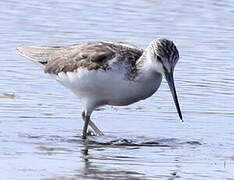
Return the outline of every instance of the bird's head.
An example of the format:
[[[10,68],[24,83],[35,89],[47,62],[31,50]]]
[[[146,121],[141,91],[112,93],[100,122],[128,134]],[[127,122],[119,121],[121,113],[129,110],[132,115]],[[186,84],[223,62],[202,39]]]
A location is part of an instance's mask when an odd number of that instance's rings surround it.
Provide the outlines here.
[[[157,39],[151,42],[149,47],[150,49],[150,58],[152,61],[152,65],[154,70],[158,73],[162,74],[165,78],[166,79],[173,97],[176,107],[178,113],[181,120],[182,120],[182,115],[179,104],[176,92],[173,75],[174,69],[177,62],[179,58],[179,53],[175,45],[172,41],[162,38],[161,39]]]

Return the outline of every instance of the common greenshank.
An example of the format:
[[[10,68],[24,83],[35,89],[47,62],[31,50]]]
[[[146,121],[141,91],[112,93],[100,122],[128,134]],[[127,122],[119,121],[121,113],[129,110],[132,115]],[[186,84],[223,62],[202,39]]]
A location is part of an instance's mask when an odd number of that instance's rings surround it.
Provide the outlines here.
[[[86,138],[88,125],[94,130],[97,135],[102,135],[102,133],[90,119],[90,117],[94,109],[104,105],[123,106],[131,104],[147,98],[153,95],[158,89],[162,81],[162,77],[166,78],[168,84],[174,100],[177,111],[182,121],[182,115],[177,97],[174,81],[173,74],[175,66],[179,58],[178,50],[173,42],[164,38],[160,38],[152,41],[145,50],[128,43],[120,42],[97,41],[91,42],[84,42],[69,46],[53,46],[49,47],[45,46],[40,47],[30,46],[21,46],[17,48],[19,54],[30,59],[43,67],[45,73],[49,74],[64,86],[68,88],[76,94],[84,105],[82,115],[84,122],[82,137],[84,139]]]

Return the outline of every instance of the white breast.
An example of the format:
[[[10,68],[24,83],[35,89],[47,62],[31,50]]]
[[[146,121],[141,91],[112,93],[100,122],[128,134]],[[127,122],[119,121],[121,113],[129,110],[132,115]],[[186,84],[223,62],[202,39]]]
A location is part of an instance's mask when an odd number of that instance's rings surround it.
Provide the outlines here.
[[[96,104],[93,106],[107,105],[105,104],[118,106],[127,105],[133,103],[146,98],[152,95],[157,90],[160,85],[162,79],[162,75],[144,75],[140,76],[133,81],[125,80],[124,73],[117,70],[110,70],[106,71],[102,70],[97,70],[89,71],[85,69],[80,68],[76,72],[60,73],[56,76],[54,75],[59,82],[73,91],[81,100],[84,104],[89,103]]]

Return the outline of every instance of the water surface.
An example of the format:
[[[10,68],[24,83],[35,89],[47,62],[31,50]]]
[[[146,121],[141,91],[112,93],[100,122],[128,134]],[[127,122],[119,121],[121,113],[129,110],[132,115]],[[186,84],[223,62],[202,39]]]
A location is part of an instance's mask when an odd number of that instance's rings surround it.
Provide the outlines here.
[[[0,58],[1,65],[0,83],[0,179],[47,179],[169,179],[234,179],[234,76],[233,46],[234,32],[234,1],[190,1],[180,0],[175,2],[169,1],[156,2],[143,0],[107,1],[76,1],[52,0],[48,1],[30,0],[19,1],[7,0],[0,2],[1,11],[0,18],[1,49]],[[165,37],[174,41],[180,51],[180,59],[175,70],[176,85],[185,123],[181,123],[177,114],[167,85],[165,80],[156,94],[144,101],[125,107],[105,107],[93,113],[92,119],[106,135],[101,137],[91,137],[86,141],[82,141],[80,136],[83,123],[81,116],[82,104],[73,94],[47,75],[35,64],[16,54],[15,48],[20,45],[69,45],[80,41],[97,40],[101,39],[108,40],[129,42],[145,48],[152,39]]]

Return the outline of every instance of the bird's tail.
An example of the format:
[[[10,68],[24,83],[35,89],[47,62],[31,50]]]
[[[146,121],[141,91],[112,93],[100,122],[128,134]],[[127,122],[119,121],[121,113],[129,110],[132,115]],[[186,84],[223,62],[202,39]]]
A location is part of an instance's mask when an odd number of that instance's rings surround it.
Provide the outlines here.
[[[21,46],[16,49],[16,50],[18,53],[19,54],[30,59],[35,62],[37,62],[41,64],[45,64],[50,60],[51,56],[55,51],[59,49],[60,48],[52,47],[45,47],[27,46]]]

